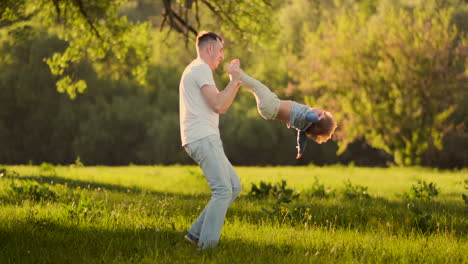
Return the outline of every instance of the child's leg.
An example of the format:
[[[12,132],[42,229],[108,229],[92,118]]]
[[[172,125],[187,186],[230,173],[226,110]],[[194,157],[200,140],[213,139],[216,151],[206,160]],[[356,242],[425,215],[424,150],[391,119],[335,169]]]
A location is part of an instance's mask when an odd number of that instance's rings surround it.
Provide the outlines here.
[[[259,113],[263,118],[268,120],[275,119],[278,113],[280,105],[280,101],[277,96],[277,95],[270,91],[270,89],[259,81],[253,78],[245,73],[242,73],[241,79],[242,85],[255,95],[257,106]]]

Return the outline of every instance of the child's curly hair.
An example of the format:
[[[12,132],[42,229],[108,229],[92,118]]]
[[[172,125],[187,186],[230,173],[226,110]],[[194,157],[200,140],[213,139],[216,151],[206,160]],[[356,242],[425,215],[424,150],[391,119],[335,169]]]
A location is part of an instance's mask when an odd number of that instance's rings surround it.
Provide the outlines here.
[[[329,140],[332,136],[334,132],[337,127],[337,125],[336,121],[332,118],[331,114],[327,113],[323,119],[322,119],[318,122],[311,125],[305,132],[308,137],[313,139],[319,144],[324,143]]]

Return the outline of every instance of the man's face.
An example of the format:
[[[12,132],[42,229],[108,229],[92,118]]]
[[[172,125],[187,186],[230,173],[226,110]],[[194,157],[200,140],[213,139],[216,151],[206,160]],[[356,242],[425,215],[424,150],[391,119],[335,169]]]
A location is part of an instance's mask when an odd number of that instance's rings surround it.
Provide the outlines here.
[[[208,63],[211,69],[215,69],[218,67],[220,60],[221,62],[224,58],[223,49],[223,44],[218,38],[217,41],[212,43],[211,46],[212,44],[210,55],[210,62]]]

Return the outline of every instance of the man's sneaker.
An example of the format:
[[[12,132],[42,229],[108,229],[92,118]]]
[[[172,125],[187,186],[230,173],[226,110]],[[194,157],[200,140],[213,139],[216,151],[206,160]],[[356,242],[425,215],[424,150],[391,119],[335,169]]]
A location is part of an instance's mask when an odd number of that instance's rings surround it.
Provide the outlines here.
[[[187,233],[184,237],[185,240],[196,246],[198,245],[198,243],[199,239],[192,235],[193,234]]]

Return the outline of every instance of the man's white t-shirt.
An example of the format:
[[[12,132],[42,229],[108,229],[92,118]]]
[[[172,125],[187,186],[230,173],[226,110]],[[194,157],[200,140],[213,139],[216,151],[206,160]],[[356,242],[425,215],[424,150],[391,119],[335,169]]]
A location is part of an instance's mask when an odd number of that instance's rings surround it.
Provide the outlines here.
[[[201,88],[205,85],[215,85],[212,70],[201,58],[197,58],[187,66],[182,75],[179,87],[179,100],[180,122],[180,126],[182,145],[183,146],[190,143],[207,136],[215,134],[219,135],[219,114],[215,113],[207,103],[202,93]]]

